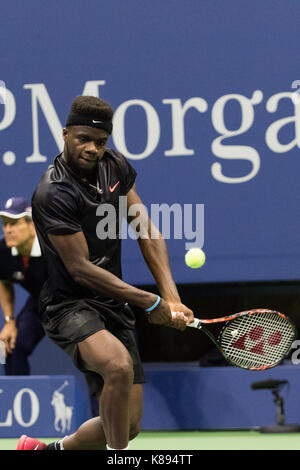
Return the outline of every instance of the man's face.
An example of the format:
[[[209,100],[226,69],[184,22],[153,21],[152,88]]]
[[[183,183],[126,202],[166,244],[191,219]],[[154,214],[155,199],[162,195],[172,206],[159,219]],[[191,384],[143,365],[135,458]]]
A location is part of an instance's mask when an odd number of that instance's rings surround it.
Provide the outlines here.
[[[86,126],[71,126],[63,130],[63,138],[65,143],[64,156],[68,165],[76,172],[80,174],[91,171],[96,167],[98,162],[103,156],[105,152],[108,138],[109,138],[109,134],[104,130]]]
[[[19,247],[24,245],[34,238],[35,232],[34,225],[32,221],[27,221],[24,217],[17,219],[1,216],[4,236],[7,247]]]

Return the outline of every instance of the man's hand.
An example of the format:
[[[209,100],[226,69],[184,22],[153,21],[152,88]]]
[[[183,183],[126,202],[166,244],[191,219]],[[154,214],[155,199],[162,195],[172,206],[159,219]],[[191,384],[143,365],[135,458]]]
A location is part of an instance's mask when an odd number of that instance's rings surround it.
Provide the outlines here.
[[[194,316],[193,311],[181,303],[178,303],[168,302],[168,304],[173,314],[172,317],[173,327],[181,330],[182,331],[191,323],[194,321]]]
[[[182,331],[186,328],[188,324],[192,322],[194,318],[193,312],[181,303],[168,303],[162,299],[161,300],[157,308],[148,314],[148,319],[149,323],[153,324],[162,325],[175,328]]]
[[[16,327],[15,322],[14,320],[11,320],[6,323],[0,333],[0,340],[2,340],[5,344],[6,354],[11,354],[13,351],[15,347],[18,331]]]

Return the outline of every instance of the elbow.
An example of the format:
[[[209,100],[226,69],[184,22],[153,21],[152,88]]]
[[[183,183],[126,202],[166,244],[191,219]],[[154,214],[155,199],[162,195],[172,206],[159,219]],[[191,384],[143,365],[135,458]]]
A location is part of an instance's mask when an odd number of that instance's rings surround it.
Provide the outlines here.
[[[76,261],[67,266],[68,273],[74,281],[75,282],[79,284],[83,284],[86,277],[87,268],[86,267],[86,262],[84,261]]]

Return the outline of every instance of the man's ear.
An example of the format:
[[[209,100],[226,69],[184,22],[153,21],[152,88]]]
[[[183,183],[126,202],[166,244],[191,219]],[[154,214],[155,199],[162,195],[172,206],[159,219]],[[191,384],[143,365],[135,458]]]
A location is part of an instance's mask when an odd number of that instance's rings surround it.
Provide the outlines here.
[[[32,235],[35,236],[36,234],[35,226],[33,221],[31,222],[30,223],[30,230]]]
[[[65,142],[67,136],[69,132],[67,128],[63,128],[62,133],[62,135]]]

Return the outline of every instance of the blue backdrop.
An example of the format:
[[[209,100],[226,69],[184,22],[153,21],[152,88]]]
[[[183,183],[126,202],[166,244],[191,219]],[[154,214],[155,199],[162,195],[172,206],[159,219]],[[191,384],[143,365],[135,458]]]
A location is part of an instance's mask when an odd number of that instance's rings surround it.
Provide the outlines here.
[[[187,213],[182,239],[174,239],[172,224],[168,244],[174,279],[179,283],[298,279],[300,275],[299,214],[300,131],[299,124],[299,23],[300,5],[297,0],[224,0],[143,0],[84,0],[38,0],[12,0],[1,4],[0,27],[0,79],[6,83],[5,103],[0,105],[0,204],[12,195],[31,195],[39,178],[62,148],[61,130],[73,98],[80,94],[95,94],[110,102],[115,109],[114,130],[110,145],[124,153],[138,172],[137,190],[150,212],[155,204],[179,204],[179,223]],[[124,277],[130,283],[151,283],[152,279],[143,262],[135,241],[128,238],[124,244]],[[183,262],[187,244],[203,245],[208,261],[200,271],[187,268]],[[204,204],[204,226],[199,210]]]

